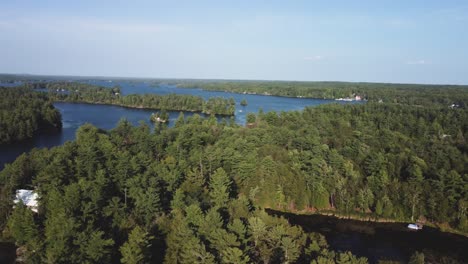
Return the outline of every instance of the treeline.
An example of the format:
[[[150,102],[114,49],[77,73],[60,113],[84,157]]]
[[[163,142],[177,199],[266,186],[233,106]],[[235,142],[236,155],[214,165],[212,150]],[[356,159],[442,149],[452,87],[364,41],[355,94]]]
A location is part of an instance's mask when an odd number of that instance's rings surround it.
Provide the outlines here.
[[[150,82],[157,86],[161,84],[165,84],[176,85],[182,88],[201,88],[206,90],[219,91],[225,91],[239,93],[247,93],[293,97],[318,98],[329,99],[348,98],[352,98],[357,95],[371,102],[397,103],[401,104],[420,105],[432,105],[437,104],[443,106],[450,106],[453,104],[459,107],[466,107],[468,103],[468,94],[467,96],[468,85],[446,85],[412,84],[375,83],[357,82],[338,82],[326,81],[322,82],[280,81],[225,80],[170,79],[133,79],[111,78],[117,81],[124,81],[129,83]],[[6,82],[23,81],[27,83],[55,82],[70,83],[63,81],[69,77],[58,76],[10,75],[0,74],[0,81]],[[89,79],[84,77],[72,77],[77,82]],[[96,80],[107,80],[110,78],[96,78]]]
[[[250,93],[281,96],[292,97],[319,98],[327,99],[352,98],[358,95],[369,101],[378,102],[378,101],[414,105],[430,105],[437,104],[445,106],[449,106],[455,104],[460,107],[464,107],[468,105],[468,86],[446,85],[397,84],[379,83],[328,82],[304,82],[282,81],[236,81],[232,80],[228,81],[215,80],[211,81],[205,80],[172,80],[166,82],[185,88],[201,88],[206,90],[225,91],[240,93]]]
[[[34,150],[28,154],[24,154],[0,173],[1,191],[1,219],[5,230],[2,234],[12,236],[24,252],[22,256],[28,263],[246,263],[367,263],[366,258],[359,258],[348,252],[335,252],[330,250],[324,237],[318,234],[304,232],[300,227],[292,226],[284,219],[270,216],[256,206],[256,192],[242,193],[232,172],[234,163],[218,164],[222,160],[229,161],[231,152],[213,153],[219,150],[217,144],[231,138],[230,149],[240,147],[234,144],[237,137],[243,133],[244,128],[226,126],[212,118],[203,120],[197,115],[186,119],[181,115],[174,128],[159,130],[152,134],[146,123],[134,128],[125,120],[110,132],[102,131],[91,125],[84,125],[77,132],[76,141],[48,150]],[[40,197],[39,214],[34,214],[23,205],[18,205],[12,210],[11,197],[16,188],[34,186]]]
[[[103,104],[109,104],[135,108],[160,109],[164,109],[170,111],[186,111],[199,112],[207,114],[226,115],[232,116],[235,112],[235,103],[233,99],[225,99],[221,97],[216,97],[210,98],[206,101],[201,97],[189,95],[171,94],[167,95],[145,94],[138,94],[122,95],[119,87],[110,88],[88,84],[75,82],[46,82],[42,83],[29,83],[24,85],[38,89],[47,89],[50,95],[51,99],[58,101],[73,102],[79,102]]]
[[[39,94],[30,89],[4,88],[0,87],[0,144],[10,143],[30,138],[40,130],[55,130],[60,129],[62,125],[60,112],[54,108],[46,94]]]

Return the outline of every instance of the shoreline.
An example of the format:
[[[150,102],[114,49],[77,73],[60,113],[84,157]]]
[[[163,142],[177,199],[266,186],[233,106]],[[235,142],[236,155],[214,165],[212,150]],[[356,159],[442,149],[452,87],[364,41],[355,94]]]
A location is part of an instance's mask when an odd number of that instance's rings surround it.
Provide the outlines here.
[[[242,92],[225,90],[217,90],[208,89],[200,87],[188,87],[182,86],[182,87],[176,84],[175,87],[181,89],[196,89],[204,91],[218,92],[231,93],[245,95],[269,96],[274,97],[288,98],[303,99],[327,100],[334,101],[340,101],[335,98],[321,98],[317,97],[299,96],[295,96],[279,95],[267,93],[246,92],[246,93]]]
[[[84,104],[99,105],[116,106],[131,109],[152,110],[163,110],[160,108],[155,108],[139,106],[130,106],[121,104],[113,103],[90,102],[86,101],[77,101],[57,100],[52,100],[54,104],[55,103],[63,103]],[[178,110],[169,109],[165,109],[166,111],[179,112],[185,112],[198,113],[203,114],[208,116],[212,114],[213,113],[208,113],[198,110],[182,110],[178,109]],[[231,117],[236,115],[234,114],[231,115],[227,114],[222,114],[214,113],[215,116]]]
[[[342,220],[351,220],[355,221],[371,223],[376,224],[398,224],[396,223],[404,224],[408,224],[413,223],[418,221],[409,221],[393,219],[383,218],[379,218],[372,215],[367,214],[362,217],[355,215],[351,214],[345,215],[341,213],[334,212],[328,211],[317,211],[313,212],[309,211],[295,211],[283,210],[266,207],[263,209],[286,214],[290,214],[298,216],[324,216],[331,217]],[[443,223],[439,223],[425,222],[424,226],[432,227],[443,233],[458,235],[468,238],[468,234],[454,228],[445,226]]]

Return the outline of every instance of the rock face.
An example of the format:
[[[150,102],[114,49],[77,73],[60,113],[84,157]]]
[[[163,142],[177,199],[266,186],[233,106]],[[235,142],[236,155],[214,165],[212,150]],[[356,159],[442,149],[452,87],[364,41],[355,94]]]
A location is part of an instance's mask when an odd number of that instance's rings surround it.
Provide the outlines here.
[[[27,251],[25,246],[21,246],[23,247],[18,247],[16,250],[16,258],[15,263],[26,263],[26,256],[25,258],[26,251]]]

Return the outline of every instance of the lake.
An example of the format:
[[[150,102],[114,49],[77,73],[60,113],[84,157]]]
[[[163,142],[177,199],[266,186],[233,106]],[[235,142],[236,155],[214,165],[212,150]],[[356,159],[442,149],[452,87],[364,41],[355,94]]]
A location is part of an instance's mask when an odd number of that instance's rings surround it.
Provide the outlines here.
[[[198,89],[179,88],[176,86],[163,84],[155,86],[154,84],[147,82],[135,82],[115,81],[111,82],[102,80],[90,80],[84,82],[90,84],[108,87],[120,86],[122,95],[135,94],[154,94],[165,95],[173,93],[199,96],[206,100],[212,97],[234,98],[236,105],[236,111],[235,118],[236,122],[243,125],[246,120],[246,114],[250,112],[257,113],[261,108],[265,112],[274,111],[278,112],[287,111],[301,110],[308,106],[314,106],[329,103],[338,103],[342,104],[357,103],[355,102],[346,102],[327,99],[297,98],[248,94],[241,94],[229,92],[217,91],[209,91]],[[245,106],[241,106],[240,102],[244,99],[249,103]]]
[[[61,112],[63,127],[61,131],[53,134],[40,134],[28,140],[13,144],[0,146],[0,170],[4,168],[5,163],[11,163],[21,154],[29,151],[33,148],[40,148],[58,146],[69,140],[74,140],[76,130],[82,125],[86,123],[90,123],[102,129],[110,129],[114,128],[120,119],[125,118],[135,125],[138,125],[139,121],[144,121],[153,126],[149,121],[149,116],[156,110],[139,109],[127,108],[118,106],[85,104],[77,103],[66,103],[58,102],[53,105]],[[123,95],[134,94],[148,94],[150,93],[164,95],[172,93],[193,95],[202,97],[207,100],[210,97],[216,97],[233,98],[236,102],[236,110],[235,121],[239,124],[244,125],[247,113],[252,112],[257,113],[261,108],[265,111],[288,111],[301,110],[308,106],[315,106],[327,103],[354,103],[322,99],[292,98],[273,96],[227,93],[227,92],[206,91],[199,89],[192,89],[180,88],[169,85],[154,86],[145,82],[128,82],[122,81],[118,82],[98,81],[88,80],[86,83],[110,87],[117,85],[121,87],[121,91]],[[173,125],[180,112],[169,111],[170,118],[169,126]],[[241,106],[240,103],[243,99],[247,100],[248,106]],[[193,112],[184,112],[185,116],[193,115]],[[9,87],[17,86],[21,83],[13,83]]]

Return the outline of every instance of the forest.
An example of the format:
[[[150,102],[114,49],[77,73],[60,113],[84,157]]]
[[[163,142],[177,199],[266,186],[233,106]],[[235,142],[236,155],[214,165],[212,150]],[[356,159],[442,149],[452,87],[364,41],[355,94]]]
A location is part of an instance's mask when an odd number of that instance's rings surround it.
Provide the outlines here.
[[[227,99],[219,97],[213,97],[206,100],[198,96],[175,94],[164,95],[148,94],[136,94],[122,95],[119,87],[110,88],[77,82],[62,82],[55,81],[51,82],[32,82],[26,83],[22,86],[47,91],[52,101],[77,102],[99,104],[108,104],[134,108],[158,109],[162,109],[170,111],[187,111],[230,116],[234,115],[235,111],[235,101],[232,99]]]
[[[30,89],[22,89],[0,88],[0,145],[19,141],[33,137],[38,131],[51,130],[55,131],[60,129],[62,125],[60,112],[53,106],[51,102],[45,94],[39,94]]]
[[[154,81],[156,86],[160,83],[167,83],[175,85],[185,88],[201,88],[206,90],[225,91],[240,93],[249,93],[280,96],[291,97],[331,99],[346,98],[352,98],[357,95],[361,96],[365,100],[372,102],[382,102],[415,105],[431,105],[438,104],[447,106],[452,104],[463,106],[468,101],[467,86],[457,85],[433,85],[411,84],[371,83],[347,82],[308,82],[286,81],[273,81],[211,80],[167,80],[165,81]]]
[[[149,262],[184,263],[207,263],[294,262],[299,260],[316,263],[338,260],[366,263],[366,259],[356,257],[348,252],[337,253],[329,250],[325,239],[317,234],[303,232],[300,228],[289,225],[286,220],[268,215],[254,204],[256,195],[240,193],[233,179],[221,166],[216,168],[204,156],[206,147],[216,143],[225,130],[240,129],[216,123],[216,120],[204,120],[196,115],[186,120],[182,115],[178,120],[175,129],[165,129],[153,135],[145,123],[133,128],[125,119],[112,131],[106,132],[89,125],[82,126],[77,133],[77,140],[49,150],[43,149],[24,154],[1,172],[2,225],[18,244],[26,248],[26,259],[31,263],[103,263],[110,262],[135,263]],[[36,186],[41,202],[39,213],[35,215],[22,204],[13,209],[9,198],[14,190],[20,187]]]
[[[172,128],[158,126],[153,132],[144,122],[135,127],[124,119],[112,131],[104,131],[88,124],[77,130],[76,140],[55,148],[35,150],[21,156],[0,173],[0,222],[4,236],[14,239],[25,251],[25,257],[32,263],[96,263],[111,262],[134,263],[260,263],[367,263],[366,259],[344,252],[330,250],[324,237],[315,233],[307,233],[283,219],[266,214],[264,208],[293,212],[334,212],[346,215],[364,215],[396,221],[411,221],[422,220],[464,233],[468,232],[467,211],[468,172],[467,167],[468,110],[463,107],[449,107],[437,104],[430,106],[368,102],[367,104],[347,105],[329,104],[293,112],[249,114],[246,127],[196,115],[186,118],[181,114]],[[40,198],[39,214],[35,214],[20,204],[13,209],[11,197],[18,188],[35,189]]]
[[[86,124],[78,130],[76,140],[55,148],[35,150],[22,155],[0,173],[0,225],[4,239],[13,239],[25,252],[25,258],[32,263],[93,263],[112,262],[135,263],[145,262],[268,263],[318,263],[337,262],[366,263],[366,259],[357,257],[348,252],[335,252],[330,250],[324,237],[315,233],[307,233],[283,219],[266,214],[265,208],[296,213],[329,212],[351,216],[365,216],[392,221],[425,221],[459,233],[467,233],[468,158],[467,154],[468,118],[466,91],[442,90],[420,87],[428,93],[419,91],[404,100],[395,99],[398,93],[382,89],[396,102],[372,102],[355,105],[329,104],[293,112],[248,113],[246,126],[195,115],[186,119],[182,113],[172,128],[158,125],[153,132],[144,122],[135,127],[124,119],[110,132]],[[225,110],[234,105],[231,99],[203,99],[192,96],[121,95],[118,87],[108,88],[73,82],[29,82],[18,88],[1,88],[1,140],[9,142],[30,137],[38,130],[61,127],[60,114],[50,102],[57,101],[104,103],[146,108],[177,109],[181,107],[207,113]],[[40,196],[40,212],[36,215],[22,204],[13,208],[12,197],[18,188],[34,189]]]

